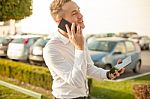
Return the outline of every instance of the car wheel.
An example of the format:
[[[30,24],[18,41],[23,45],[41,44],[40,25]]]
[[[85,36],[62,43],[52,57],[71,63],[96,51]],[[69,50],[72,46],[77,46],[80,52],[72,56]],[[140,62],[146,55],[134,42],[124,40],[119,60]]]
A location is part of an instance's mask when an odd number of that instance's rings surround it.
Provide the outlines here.
[[[29,62],[31,65],[35,65],[35,62],[31,60],[29,60]]]
[[[138,61],[134,69],[133,70],[134,73],[140,73],[141,66],[141,62],[139,61]]]
[[[106,70],[110,70],[112,67],[112,66],[108,64],[104,66],[105,71]]]
[[[143,50],[146,50],[147,48],[145,44],[143,47]]]
[[[146,49],[147,50],[149,50],[149,44]]]
[[[47,67],[47,66],[44,61],[42,64],[42,66]]]

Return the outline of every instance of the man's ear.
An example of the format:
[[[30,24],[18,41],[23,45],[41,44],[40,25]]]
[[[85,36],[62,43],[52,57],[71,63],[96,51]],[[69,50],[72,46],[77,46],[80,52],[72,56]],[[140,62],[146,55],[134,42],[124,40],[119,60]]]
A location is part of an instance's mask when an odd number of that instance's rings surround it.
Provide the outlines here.
[[[56,23],[59,24],[62,18],[62,16],[61,18],[58,14],[56,17]]]

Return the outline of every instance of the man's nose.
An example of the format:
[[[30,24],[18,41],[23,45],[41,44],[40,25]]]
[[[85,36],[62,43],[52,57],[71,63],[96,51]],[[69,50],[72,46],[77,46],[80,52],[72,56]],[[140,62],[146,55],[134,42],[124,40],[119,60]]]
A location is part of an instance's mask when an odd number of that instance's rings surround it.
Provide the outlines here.
[[[78,15],[78,18],[82,18],[83,16],[80,12]]]

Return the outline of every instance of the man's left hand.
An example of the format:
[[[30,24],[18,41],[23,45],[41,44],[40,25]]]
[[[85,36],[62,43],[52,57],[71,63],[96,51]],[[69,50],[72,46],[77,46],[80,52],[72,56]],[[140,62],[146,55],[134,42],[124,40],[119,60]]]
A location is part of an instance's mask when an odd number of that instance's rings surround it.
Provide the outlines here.
[[[110,73],[112,72],[108,71],[107,74],[108,79],[111,79],[112,80],[118,77],[122,74],[124,73],[125,69],[125,68],[120,69],[118,72],[116,69],[114,73]]]
[[[121,68],[123,69],[117,70],[116,69],[114,73],[111,73],[109,70],[107,73],[107,78],[112,80],[118,77],[125,72],[125,68]],[[122,62],[122,60],[120,59],[118,59],[117,64],[121,64]]]

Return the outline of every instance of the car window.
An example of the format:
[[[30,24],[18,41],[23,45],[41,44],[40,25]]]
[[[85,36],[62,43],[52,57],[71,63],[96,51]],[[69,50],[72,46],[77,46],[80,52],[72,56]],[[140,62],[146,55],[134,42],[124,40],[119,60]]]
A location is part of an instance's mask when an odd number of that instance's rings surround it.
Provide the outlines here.
[[[88,44],[88,48],[89,50],[98,51],[110,52],[114,47],[114,46],[116,43],[115,42],[105,41],[90,41]]]
[[[126,44],[127,50],[128,52],[132,52],[135,51],[135,47],[133,43],[133,42],[130,41],[126,41],[125,44]]]
[[[120,52],[122,54],[126,53],[126,49],[124,44],[125,43],[121,42],[117,44],[115,48],[115,52]]]
[[[35,40],[32,38],[30,40],[29,38],[28,46],[31,46],[33,44]]]
[[[4,41],[6,39],[4,39],[0,37],[0,43]]]
[[[12,40],[12,43],[22,43],[23,41],[23,39],[21,38],[16,39]]]
[[[34,43],[35,39],[36,38],[17,38],[19,39],[15,39],[11,42],[14,43],[25,44],[26,46],[30,46]]]
[[[0,38],[0,43],[4,43],[9,41],[8,40],[4,38]]]
[[[96,50],[98,45],[98,42],[94,41],[95,42],[92,41],[90,42],[88,42],[88,49],[91,50]]]

